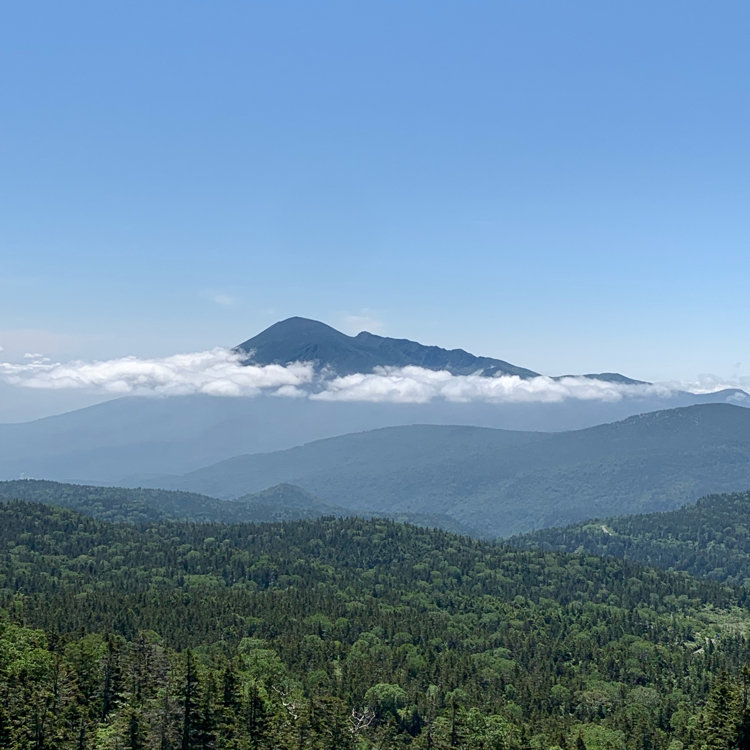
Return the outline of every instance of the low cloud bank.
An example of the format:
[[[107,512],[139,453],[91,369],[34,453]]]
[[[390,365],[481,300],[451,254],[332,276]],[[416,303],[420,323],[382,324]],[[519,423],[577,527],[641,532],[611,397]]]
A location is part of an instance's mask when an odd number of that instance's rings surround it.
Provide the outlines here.
[[[615,402],[627,398],[668,397],[680,389],[708,393],[724,387],[737,387],[707,376],[689,387],[678,384],[626,384],[581,377],[551,378],[544,376],[526,379],[515,376],[486,377],[479,374],[457,376],[445,371],[434,371],[418,367],[378,368],[372,373],[327,377],[316,373],[312,363],[295,363],[287,365],[242,365],[242,356],[230,350],[217,348],[208,351],[148,359],[129,357],[103,361],[58,363],[36,355],[21,363],[0,363],[0,378],[13,385],[42,389],[84,389],[120,395],[178,395],[201,394],[232,397],[255,396],[263,393],[280,397],[308,398],[324,401],[352,401],[402,403],[426,403],[437,400],[461,403],[479,402],[496,403],[556,403],[568,400]]]
[[[711,374],[703,374],[698,376],[695,380],[679,383],[671,383],[667,384],[676,389],[681,389],[697,394],[706,394],[724,390],[738,389],[750,391],[750,377],[741,375],[731,378],[727,378]]]
[[[253,396],[265,392],[282,391],[282,395],[294,395],[298,388],[312,380],[314,373],[312,365],[300,363],[290,365],[244,366],[240,363],[241,357],[230,350],[218,348],[208,351],[149,359],[130,357],[88,363],[80,361],[59,364],[42,357],[22,364],[0,363],[0,376],[11,384],[33,388],[54,389],[80,389],[99,390],[114,394],[155,395],[176,395],[203,394],[219,396]]]
[[[514,376],[486,377],[478,374],[456,376],[444,371],[434,371],[416,367],[378,368],[372,374],[357,374],[335,378],[327,382],[325,390],[310,396],[315,399],[333,401],[364,401],[406,403],[425,403],[437,399],[462,403],[478,401],[494,403],[554,403],[570,399],[612,402],[621,400],[624,396],[669,396],[672,392],[672,388],[656,385],[627,385],[580,377],[568,377],[557,380],[544,376],[527,379]]]

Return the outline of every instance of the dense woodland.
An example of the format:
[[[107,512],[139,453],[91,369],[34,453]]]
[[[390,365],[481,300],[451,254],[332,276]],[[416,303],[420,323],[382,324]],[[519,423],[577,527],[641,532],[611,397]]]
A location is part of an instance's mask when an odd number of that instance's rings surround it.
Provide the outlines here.
[[[546,529],[510,540],[514,546],[535,547],[622,558],[670,570],[679,570],[721,581],[743,586],[750,584],[750,492],[709,496],[675,511],[608,518],[560,528]]]
[[[20,499],[66,507],[102,520],[123,523],[141,524],[172,520],[199,522],[242,523],[262,523],[316,519],[324,516],[339,517],[358,515],[362,517],[383,517],[379,514],[356,513],[349,509],[325,503],[310,493],[297,486],[283,483],[231,500],[224,500],[189,492],[156,489],[109,487],[63,483],[46,480],[25,479],[21,480],[0,481],[0,500]],[[386,515],[399,521],[466,534],[468,529],[450,517],[432,513],[412,513],[395,511]]]
[[[240,522],[261,522],[295,520],[345,514],[343,509],[325,504],[300,488],[285,483],[233,501],[226,501],[196,493],[156,489],[109,487],[61,483],[47,480],[18,480],[0,481],[0,499],[21,499],[66,507],[106,521],[140,524],[169,520],[233,523]]]
[[[13,500],[0,506],[0,748],[331,748],[543,748],[629,750],[689,747],[733,747],[744,741],[750,644],[743,635],[750,622],[743,589],[610,559],[504,547],[382,520],[334,519],[254,526],[163,522],[147,525],[110,524],[63,509]]]

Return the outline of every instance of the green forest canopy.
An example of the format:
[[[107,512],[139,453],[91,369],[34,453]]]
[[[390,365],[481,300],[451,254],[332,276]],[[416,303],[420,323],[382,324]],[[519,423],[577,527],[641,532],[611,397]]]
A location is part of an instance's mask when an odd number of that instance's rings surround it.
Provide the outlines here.
[[[750,656],[744,633],[750,621],[742,589],[611,559],[515,549],[381,520],[335,519],[255,526],[162,522],[138,527],[106,523],[63,509],[15,501],[0,505],[0,607],[0,747],[109,748],[540,748],[668,748],[674,741],[697,747],[720,731],[738,737],[744,723],[742,668]]]

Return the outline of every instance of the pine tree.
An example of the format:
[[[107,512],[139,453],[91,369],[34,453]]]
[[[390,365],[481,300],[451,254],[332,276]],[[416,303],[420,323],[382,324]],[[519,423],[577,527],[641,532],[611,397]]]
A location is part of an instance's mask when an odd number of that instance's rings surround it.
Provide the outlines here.
[[[742,699],[741,688],[725,673],[721,673],[711,689],[704,708],[701,724],[702,743],[710,750],[726,750],[737,747],[742,720]]]
[[[200,717],[198,708],[199,702],[199,681],[194,657],[192,651],[187,649],[185,659],[185,672],[182,696],[183,710],[183,717],[181,746],[182,750],[192,750],[199,747],[199,727]]]

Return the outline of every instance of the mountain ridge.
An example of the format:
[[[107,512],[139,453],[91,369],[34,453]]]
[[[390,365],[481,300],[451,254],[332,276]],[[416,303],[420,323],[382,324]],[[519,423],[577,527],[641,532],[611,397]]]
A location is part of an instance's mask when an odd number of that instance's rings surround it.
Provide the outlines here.
[[[319,368],[332,370],[337,375],[372,372],[375,367],[392,367],[417,366],[433,370],[446,370],[455,375],[466,375],[480,372],[486,376],[503,375],[516,375],[523,378],[537,377],[539,373],[498,359],[474,355],[462,349],[447,350],[436,346],[428,346],[411,340],[385,337],[365,331],[349,336],[322,322],[300,317],[291,317],[274,324],[255,336],[236,346],[233,350],[246,354],[245,363],[263,365],[278,364],[283,365],[300,361],[313,361]]]
[[[589,519],[572,525],[541,530],[506,540],[513,546],[526,549],[552,550],[624,559],[664,569],[684,571],[690,574],[746,587],[750,584],[750,531],[747,520],[750,510],[750,491],[723,494],[712,494],[674,510],[645,514],[623,515]]]
[[[360,512],[390,513],[397,511],[446,515],[481,534],[503,536],[619,512],[645,512],[671,509],[708,493],[734,491],[750,485],[750,410],[727,404],[706,404],[661,411],[630,417],[621,421],[564,433],[534,433],[465,426],[413,425],[362,432],[320,440],[284,451],[238,456],[178,477],[155,478],[153,485],[196,491],[227,498],[283,482],[295,484],[326,501]]]
[[[726,402],[750,407],[750,396],[735,388],[707,394],[648,387],[648,383],[610,372],[578,376],[614,383],[600,399],[601,382],[593,390],[594,398],[508,399],[486,400],[481,394],[464,400],[441,395],[413,400],[336,397],[336,374],[382,366],[387,368],[416,367],[447,368],[457,373],[517,373],[520,378],[537,374],[496,359],[479,357],[460,349],[449,350],[363,332],[350,337],[321,322],[293,317],[272,326],[238,347],[246,363],[251,361],[246,347],[267,363],[299,358],[316,360],[318,368],[310,383],[299,388],[292,399],[276,393],[231,397],[191,394],[159,397],[127,396],[28,422],[0,424],[0,479],[34,477],[89,484],[131,484],[156,476],[180,475],[238,455],[284,450],[311,441],[383,427],[414,424],[465,425],[520,431],[559,431],[586,428],[641,413],[705,403]]]

